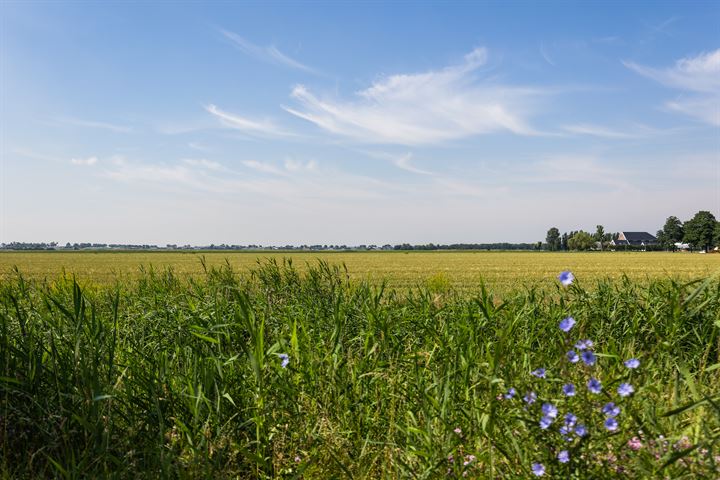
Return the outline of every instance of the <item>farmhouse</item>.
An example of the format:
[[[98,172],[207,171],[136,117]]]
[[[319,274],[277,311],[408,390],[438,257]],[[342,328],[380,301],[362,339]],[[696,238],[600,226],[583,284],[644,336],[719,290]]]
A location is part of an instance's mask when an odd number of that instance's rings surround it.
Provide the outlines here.
[[[619,232],[618,238],[612,241],[610,245],[617,246],[640,246],[642,247],[654,245],[659,245],[656,237],[646,232]]]

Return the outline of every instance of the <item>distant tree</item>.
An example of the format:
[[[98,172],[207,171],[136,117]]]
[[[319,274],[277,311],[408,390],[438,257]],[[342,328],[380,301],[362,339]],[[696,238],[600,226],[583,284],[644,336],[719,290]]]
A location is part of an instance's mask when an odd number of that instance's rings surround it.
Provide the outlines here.
[[[703,249],[706,251],[710,249],[713,244],[717,222],[713,214],[708,211],[700,211],[691,219],[684,223],[684,241],[695,248]]]
[[[563,251],[567,251],[568,249],[568,233],[566,232],[562,234],[561,241],[561,248]]]
[[[720,247],[720,221],[718,221],[715,226],[713,240],[713,242],[716,247]]]
[[[603,250],[603,243],[605,236],[604,227],[601,225],[597,225],[596,228],[596,232],[594,236],[593,237],[595,241],[599,243],[600,247],[600,250]]]
[[[593,236],[588,233],[583,231],[580,231],[573,234],[571,238],[568,241],[568,245],[571,250],[582,250],[580,251],[590,250],[593,246],[595,242]]]
[[[676,250],[675,243],[683,241],[684,233],[683,223],[675,216],[671,216],[667,218],[663,229],[658,231],[657,234],[658,241],[663,248],[667,250]]]
[[[556,251],[560,249],[561,243],[559,230],[555,227],[553,227],[548,230],[546,238],[546,249],[550,251]]]

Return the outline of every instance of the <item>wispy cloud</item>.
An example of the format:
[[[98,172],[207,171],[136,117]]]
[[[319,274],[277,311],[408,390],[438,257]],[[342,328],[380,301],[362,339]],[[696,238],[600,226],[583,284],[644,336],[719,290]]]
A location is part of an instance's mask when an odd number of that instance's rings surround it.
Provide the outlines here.
[[[244,53],[265,62],[295,69],[314,74],[319,74],[318,71],[286,55],[273,45],[267,46],[258,46],[248,41],[235,33],[226,30],[220,29],[221,34],[235,47]]]
[[[88,120],[66,117],[61,117],[57,119],[59,123],[76,126],[106,130],[118,133],[129,133],[133,131],[133,128],[129,126],[121,125],[105,122]]]
[[[416,74],[400,74],[382,78],[367,88],[357,92],[352,100],[320,98],[301,84],[292,89],[292,97],[300,104],[300,108],[284,107],[289,113],[313,123],[325,131],[364,143],[415,145],[440,143],[472,136],[504,131],[520,135],[537,135],[538,133],[527,121],[533,102],[544,92],[534,89],[505,86],[488,79],[478,79],[478,69],[487,63],[487,52],[485,48],[477,48],[467,55],[462,63],[439,70]]]
[[[70,162],[74,165],[83,166],[92,166],[98,163],[98,159],[95,155],[90,157],[84,158],[72,158]]]
[[[561,128],[570,133],[615,139],[625,139],[638,138],[642,135],[635,133],[630,133],[625,131],[615,130],[607,127],[589,124],[578,124],[574,125],[566,125]]]
[[[635,72],[668,87],[677,89],[690,93],[665,103],[666,108],[691,116],[712,125],[720,125],[720,49],[705,52],[677,60],[672,67],[659,69],[645,66],[629,61],[623,61],[624,65]]]
[[[296,136],[296,135],[281,128],[272,121],[268,119],[251,119],[234,113],[230,113],[220,109],[215,105],[211,104],[204,107],[208,112],[220,120],[225,127],[237,130],[249,135],[262,137],[275,136]]]

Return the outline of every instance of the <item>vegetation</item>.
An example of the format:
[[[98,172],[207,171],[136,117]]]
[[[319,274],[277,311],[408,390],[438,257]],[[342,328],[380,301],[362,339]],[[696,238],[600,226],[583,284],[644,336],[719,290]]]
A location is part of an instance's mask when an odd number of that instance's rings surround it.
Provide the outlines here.
[[[564,287],[551,275],[536,286],[522,282],[498,297],[480,285],[475,293],[458,293],[438,274],[423,287],[401,294],[388,287],[350,280],[346,270],[322,262],[299,271],[287,262],[268,261],[248,273],[206,266],[201,277],[184,278],[168,270],[147,269],[135,278],[107,286],[66,277],[53,281],[31,281],[17,272],[0,282],[0,472],[4,478],[137,478],[432,478],[436,477],[523,478],[540,473],[553,478],[718,478],[720,423],[720,282],[715,278],[687,282],[659,279],[638,283],[626,278],[611,280],[563,276]],[[594,345],[582,344],[583,361],[572,363],[566,352],[581,339],[594,339]],[[571,441],[565,440],[569,408],[585,423],[584,436],[575,421]],[[583,383],[590,377],[602,380],[602,394],[590,393]],[[622,361],[637,357],[641,366],[630,372]],[[562,385],[574,381],[578,393],[570,399]],[[613,401],[622,411],[609,413],[606,403]]]

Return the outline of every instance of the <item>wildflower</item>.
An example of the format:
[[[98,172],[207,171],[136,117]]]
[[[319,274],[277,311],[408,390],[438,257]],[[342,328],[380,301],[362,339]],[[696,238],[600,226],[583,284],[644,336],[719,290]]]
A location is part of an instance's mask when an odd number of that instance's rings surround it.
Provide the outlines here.
[[[567,332],[574,326],[576,322],[574,318],[572,317],[567,317],[561,321],[559,325],[559,327],[562,331]]]
[[[457,435],[462,435],[462,431],[460,427],[458,427],[453,430]]]
[[[583,361],[586,365],[593,366],[596,362],[596,357],[594,353],[590,350],[586,350],[582,352],[581,357]]]
[[[539,424],[540,428],[544,430],[548,428],[552,425],[554,419],[547,416],[543,416],[540,421]]]
[[[614,417],[611,417],[605,420],[604,424],[605,428],[610,431],[614,431],[617,430],[618,426],[618,422],[617,421]]]
[[[620,414],[621,410],[620,408],[616,406],[613,402],[609,402],[602,408],[602,412],[608,417],[615,417]]]
[[[543,476],[545,473],[545,466],[540,463],[533,463],[531,469],[533,474],[538,477]]]
[[[476,460],[476,457],[473,455],[468,455],[465,457],[465,461],[463,463],[464,466],[467,466]]]
[[[586,436],[588,433],[586,426],[581,424],[578,424],[575,428],[575,432],[577,436],[582,437]]]
[[[617,390],[618,394],[622,397],[626,397],[629,396],[634,393],[634,389],[632,385],[628,383],[621,383]]]
[[[301,461],[301,457],[299,456],[295,456],[294,460],[296,463],[300,463]]]
[[[588,389],[591,393],[598,394],[601,392],[602,388],[601,382],[595,378],[591,378],[588,382],[587,385]]]
[[[553,419],[557,417],[558,411],[556,407],[553,404],[549,403],[544,403],[542,406],[542,413],[546,416]]]
[[[572,432],[572,430],[570,426],[564,425],[560,427],[559,431],[563,436],[567,436],[571,434]]]
[[[579,361],[579,357],[577,353],[573,350],[569,350],[566,355],[568,359],[571,363],[576,363]]]
[[[567,450],[563,450],[559,452],[557,456],[558,460],[562,463],[566,463],[570,460],[569,456],[569,452]]]
[[[286,368],[289,363],[289,357],[287,354],[283,353],[282,353],[277,356],[281,359],[281,366],[282,368]]]
[[[569,384],[565,384],[562,388],[563,392],[566,396],[574,396],[576,392],[575,385],[571,383],[567,383]]]
[[[543,379],[546,378],[546,369],[544,368],[540,368],[536,370],[530,373],[534,376]]]
[[[562,285],[566,287],[573,283],[575,277],[574,276],[570,271],[564,271],[559,274],[558,279],[561,283]]]
[[[632,369],[638,368],[640,366],[640,362],[637,358],[632,358],[624,362],[624,364],[627,368]]]
[[[642,448],[642,444],[641,440],[637,437],[634,437],[628,441],[628,447],[632,450],[636,451]]]
[[[573,414],[571,413],[569,413],[565,415],[565,424],[569,426],[570,426],[574,425],[577,421],[577,417]]]
[[[584,350],[589,349],[593,347],[594,343],[592,340],[587,339],[579,341],[575,344],[575,348],[579,350]]]
[[[512,388],[509,388],[507,392],[504,396],[504,398],[508,400],[513,398],[516,394],[516,389],[511,387]]]
[[[531,391],[526,394],[523,399],[528,405],[532,404],[536,401],[537,397],[536,393]]]

